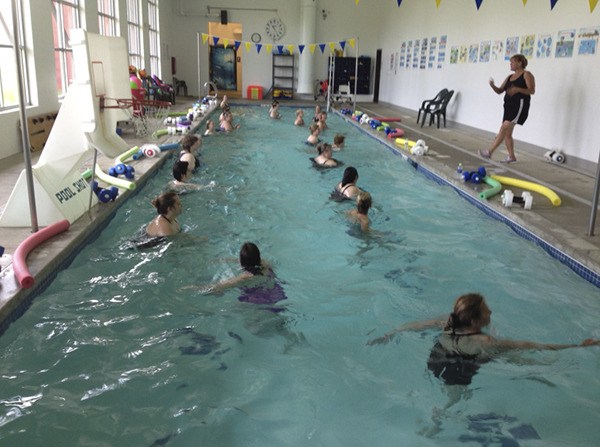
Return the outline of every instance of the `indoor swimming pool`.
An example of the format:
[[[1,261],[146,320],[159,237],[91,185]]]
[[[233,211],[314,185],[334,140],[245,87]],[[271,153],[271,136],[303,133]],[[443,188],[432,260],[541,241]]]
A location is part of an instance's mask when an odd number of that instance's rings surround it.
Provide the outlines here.
[[[119,210],[98,238],[86,246],[1,338],[0,445],[181,446],[355,446],[520,445],[524,446],[595,445],[600,434],[600,348],[513,352],[482,365],[469,386],[447,386],[427,370],[427,360],[438,332],[405,332],[386,345],[367,346],[367,342],[404,323],[449,313],[457,296],[471,291],[483,294],[493,312],[490,333],[498,337],[560,343],[578,343],[587,338],[600,338],[598,289],[501,222],[489,217],[445,185],[428,179],[378,141],[331,113],[322,140],[331,142],[336,132],[346,135],[346,148],[333,154],[344,166],[321,171],[310,164],[316,150],[304,143],[309,129],[293,126],[294,108],[281,107],[282,120],[270,120],[266,107],[233,107],[234,121],[242,126],[234,132],[205,137],[201,153],[202,166],[193,181],[216,186],[181,196],[183,233],[149,249],[136,249],[131,242],[157,213],[150,203],[171,180],[171,160]],[[277,303],[282,312],[240,301],[237,287],[217,293],[202,292],[203,286],[238,274],[237,252],[244,241],[254,241],[271,264],[287,298]],[[345,217],[353,202],[334,202],[329,196],[348,165],[358,168],[358,186],[372,193],[371,232],[365,234]]]

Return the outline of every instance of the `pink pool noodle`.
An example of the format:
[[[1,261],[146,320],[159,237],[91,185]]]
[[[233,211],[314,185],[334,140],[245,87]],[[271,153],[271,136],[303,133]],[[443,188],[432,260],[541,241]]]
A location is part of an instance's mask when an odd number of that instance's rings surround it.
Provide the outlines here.
[[[26,261],[28,254],[36,247],[43,242],[67,230],[70,226],[70,222],[65,219],[49,226],[33,234],[24,240],[16,249],[13,258],[13,270],[18,281],[22,288],[26,289],[32,287],[34,283],[34,279],[30,273]]]

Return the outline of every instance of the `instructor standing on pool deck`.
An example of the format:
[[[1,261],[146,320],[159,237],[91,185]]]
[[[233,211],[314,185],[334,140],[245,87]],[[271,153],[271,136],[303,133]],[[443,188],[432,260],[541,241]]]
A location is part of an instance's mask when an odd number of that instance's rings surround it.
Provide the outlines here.
[[[482,150],[478,153],[484,158],[489,159],[502,142],[504,141],[509,155],[505,158],[504,162],[508,163],[515,162],[513,131],[516,124],[524,124],[528,116],[531,96],[535,93],[535,79],[531,72],[525,70],[528,63],[526,57],[521,54],[516,54],[511,57],[510,62],[510,69],[515,72],[508,76],[499,88],[495,85],[493,79],[490,79],[489,83],[492,89],[498,94],[505,93],[504,102],[504,111],[503,122],[497,135],[491,146],[488,150]]]

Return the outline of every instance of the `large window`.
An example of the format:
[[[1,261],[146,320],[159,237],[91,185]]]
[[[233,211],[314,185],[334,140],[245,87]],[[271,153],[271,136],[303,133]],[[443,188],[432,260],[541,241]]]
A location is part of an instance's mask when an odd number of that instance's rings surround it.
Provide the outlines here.
[[[15,57],[12,40],[13,26],[12,1],[3,1],[0,1],[0,110],[11,108],[15,108],[19,103],[19,97],[18,76]],[[26,103],[31,104],[29,93],[27,67],[23,24],[21,19],[22,15],[22,4],[20,0],[15,1],[18,9],[17,14],[21,45],[19,51],[25,86]]]
[[[139,68],[144,68],[142,45],[142,30],[141,9],[140,0],[127,0],[127,16],[128,32],[129,54],[129,64]]]
[[[160,50],[159,18],[158,5],[159,0],[148,0],[149,40],[149,47],[150,69],[151,73],[161,77]]]
[[[117,31],[117,13],[116,0],[98,0],[98,8],[99,30],[99,34],[106,36],[118,36]]]
[[[55,59],[55,66],[58,96],[63,97],[66,93],[67,88],[70,82],[73,78],[73,54],[69,44],[71,29],[80,27],[80,19],[79,0],[52,0],[53,6],[53,18],[52,16]]]

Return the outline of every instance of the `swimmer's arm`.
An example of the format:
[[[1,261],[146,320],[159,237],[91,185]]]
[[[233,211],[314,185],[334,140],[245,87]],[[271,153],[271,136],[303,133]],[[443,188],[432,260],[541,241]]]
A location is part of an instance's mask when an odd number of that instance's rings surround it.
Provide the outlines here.
[[[188,289],[193,289],[201,291],[204,294],[219,292],[236,286],[240,284],[253,277],[253,275],[245,272],[235,277],[224,280],[217,283],[208,284],[200,285],[192,285],[186,286],[181,288],[181,290]]]
[[[443,315],[430,320],[418,321],[405,324],[387,333],[383,336],[369,341],[366,345],[385,344],[392,340],[397,333],[409,331],[421,331],[433,328],[443,328],[448,319],[448,315]]]
[[[494,339],[491,343],[491,347],[496,350],[502,352],[514,350],[560,350],[577,347],[586,347],[600,345],[600,340],[590,339],[586,339],[580,344],[548,344],[522,340],[500,340]]]

